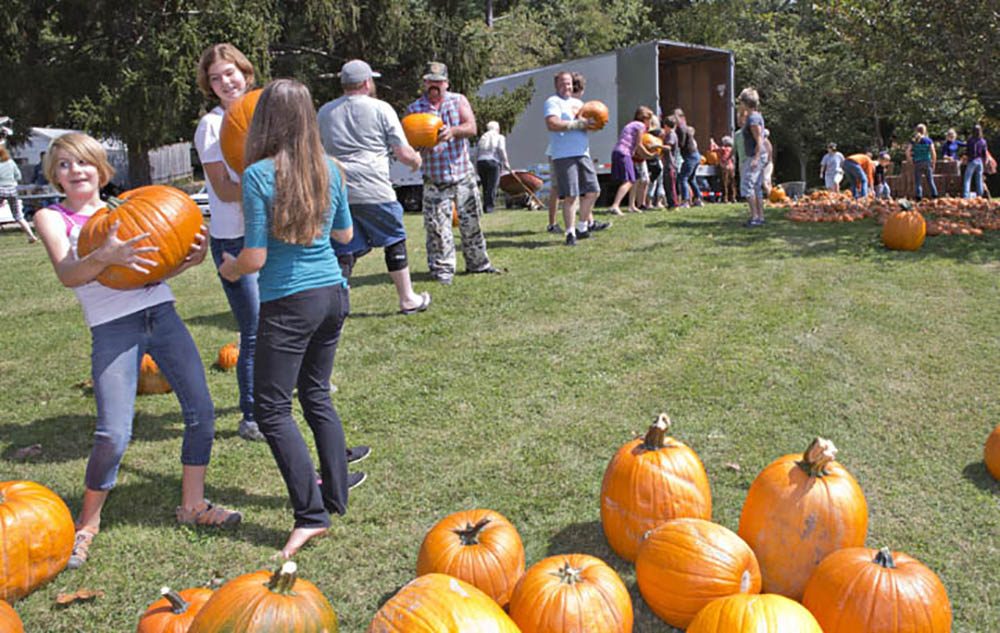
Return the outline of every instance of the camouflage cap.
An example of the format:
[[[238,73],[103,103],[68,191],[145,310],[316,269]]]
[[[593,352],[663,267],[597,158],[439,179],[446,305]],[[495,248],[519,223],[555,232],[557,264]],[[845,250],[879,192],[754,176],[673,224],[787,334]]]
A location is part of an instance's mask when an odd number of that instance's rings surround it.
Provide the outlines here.
[[[427,63],[427,70],[423,77],[424,80],[429,81],[448,81],[448,72],[447,67],[444,63],[433,61]]]

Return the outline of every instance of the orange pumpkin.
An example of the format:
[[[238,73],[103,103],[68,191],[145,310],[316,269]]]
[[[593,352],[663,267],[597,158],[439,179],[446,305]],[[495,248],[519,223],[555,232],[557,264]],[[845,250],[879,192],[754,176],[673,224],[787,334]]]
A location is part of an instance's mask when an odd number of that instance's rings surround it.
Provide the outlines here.
[[[750,487],[740,517],[738,533],[752,548],[761,567],[764,592],[781,594],[796,600],[800,599],[806,583],[814,570],[829,553],[842,548],[863,546],[866,535],[868,520],[867,505],[861,488],[846,469],[834,460],[838,449],[828,440],[816,438],[803,454],[788,454],[774,461],[759,474]]]
[[[1000,425],[997,425],[988,437],[984,447],[984,461],[987,469],[994,479],[1000,480]]]
[[[0,481],[0,591],[0,600],[13,602],[29,594],[51,580],[66,567],[72,550],[75,534],[73,519],[68,508],[61,498],[45,486],[29,481]]]
[[[507,605],[515,585],[525,571],[525,554],[521,539],[515,527],[502,515],[490,510],[476,509],[453,513],[440,521],[426,534],[419,551],[416,571],[418,576],[434,572],[447,574],[474,585],[492,598],[502,607]]]
[[[140,619],[135,633],[187,633],[195,617],[204,605],[213,595],[213,591],[206,588],[191,588],[177,592],[167,587],[162,587],[161,592],[162,597],[150,605]]]
[[[509,611],[511,617],[523,633],[628,633],[632,632],[634,617],[632,604],[627,588],[615,571],[598,558],[583,554],[569,554],[549,557],[535,564],[527,571],[518,584],[511,599]]]
[[[661,154],[664,145],[663,141],[660,137],[647,132],[642,135],[641,141],[646,150],[654,154]]]
[[[97,281],[106,286],[117,289],[133,289],[157,282],[176,270],[188,256],[197,235],[201,233],[203,217],[196,203],[184,191],[164,185],[150,185],[128,191],[119,198],[108,200],[108,206],[93,214],[80,231],[77,248],[81,259],[103,245],[112,226],[118,221],[117,237],[124,241],[147,232],[150,236],[136,243],[136,247],[157,246],[159,251],[142,253],[142,257],[156,262],[156,266],[146,267],[149,272],[143,273],[124,266],[113,265],[106,268],[97,276]]]
[[[432,573],[416,578],[402,588],[380,608],[367,629],[368,633],[430,633],[453,632],[500,633],[520,633],[518,627],[496,602],[474,586],[456,578],[444,574]]]
[[[219,351],[217,361],[217,366],[223,370],[229,370],[235,368],[239,359],[239,345],[236,343],[227,343]]]
[[[0,600],[0,633],[24,633],[23,624],[15,610],[5,601]]]
[[[242,174],[245,168],[245,146],[247,136],[257,104],[262,93],[262,88],[248,92],[231,104],[224,115],[220,131],[219,140],[224,160],[231,169],[238,174]]]
[[[144,354],[141,361],[140,370],[137,386],[137,393],[140,395],[153,395],[170,393],[172,388],[168,381],[162,374],[159,369],[157,364],[149,354]]]
[[[788,197],[786,193],[783,188],[779,185],[772,187],[770,192],[768,196],[769,201],[776,204],[783,203],[788,201]]]
[[[590,119],[592,122],[588,129],[593,130],[600,130],[608,123],[609,117],[609,111],[607,107],[603,102],[596,100],[592,100],[584,103],[577,113],[577,118],[583,118]]]
[[[636,560],[636,580],[643,598],[655,614],[672,626],[679,628],[686,628],[698,611],[714,599],[737,593],[759,593],[761,586],[760,569],[753,551],[739,536],[723,526],[700,519],[682,518],[662,523],[651,531],[639,548]]]
[[[277,572],[262,570],[234,578],[226,583],[205,603],[192,622],[189,633],[221,633],[235,631],[242,633],[268,633],[279,631],[310,633],[338,633],[338,620],[332,606],[313,583],[297,577],[297,564],[287,560]]]
[[[774,594],[735,594],[730,596],[714,600],[700,611],[687,629],[688,633],[824,633],[810,612],[799,604],[783,596]]]
[[[890,215],[883,226],[882,233],[882,240],[886,248],[897,250],[916,251],[923,245],[927,231],[927,226],[924,218],[918,210],[913,209],[909,201],[903,200],[901,204],[901,210]]]
[[[644,436],[628,442],[617,451],[605,471],[601,491],[601,521],[606,538],[616,553],[626,560],[634,561],[639,545],[648,531],[667,520],[685,517],[711,519],[711,490],[702,462],[694,451],[681,442],[667,435],[670,425],[670,418],[662,413]]]
[[[417,149],[432,148],[437,144],[439,132],[446,126],[439,116],[428,112],[408,114],[400,121],[405,135],[410,145]]]
[[[820,563],[806,586],[801,603],[810,610],[825,631],[851,631],[861,633],[951,633],[952,613],[946,589],[936,574],[917,560],[901,552],[892,552],[888,549],[848,548],[833,552]]]

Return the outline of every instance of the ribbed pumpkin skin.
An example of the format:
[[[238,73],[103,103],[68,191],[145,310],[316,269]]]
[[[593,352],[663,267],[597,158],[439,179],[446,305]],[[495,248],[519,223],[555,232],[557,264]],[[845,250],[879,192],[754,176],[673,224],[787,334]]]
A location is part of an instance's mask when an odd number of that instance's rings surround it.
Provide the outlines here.
[[[150,605],[139,621],[136,633],[187,633],[194,619],[201,609],[213,595],[213,591],[206,588],[191,588],[176,592],[187,604],[186,609],[181,613],[175,613],[173,605],[167,597],[163,597]]]
[[[0,633],[24,633],[23,624],[16,612],[7,602],[0,600]]]
[[[239,359],[239,346],[233,343],[228,343],[221,348],[218,354],[217,365],[220,369],[227,370],[234,368],[237,364]]]
[[[45,486],[29,481],[0,481],[0,600],[15,602],[50,581],[66,567],[71,554],[75,536],[74,522],[69,510],[61,498]]]
[[[473,585],[488,595],[502,607],[506,606],[517,582],[525,572],[525,555],[522,541],[515,527],[501,514],[487,509],[475,509],[451,514],[440,521],[426,534],[419,551],[416,571],[418,576],[434,572],[450,575]],[[463,535],[482,521],[488,521],[481,529],[475,530],[474,543],[466,544]]]
[[[444,122],[436,114],[423,112],[425,113],[412,113],[405,116],[401,121],[404,133],[411,146],[418,149],[434,147],[438,141],[438,134],[444,126]]]
[[[988,437],[984,447],[984,461],[987,469],[994,479],[1000,481],[1000,425],[998,425]]]
[[[128,191],[119,198],[125,202],[116,208],[105,207],[94,214],[79,231],[78,256],[83,257],[100,247],[105,241],[111,227],[116,221],[120,222],[117,237],[124,241],[143,233],[150,233],[149,237],[136,243],[136,247],[157,246],[159,251],[142,253],[142,257],[158,263],[146,274],[118,265],[109,266],[97,276],[97,281],[106,286],[117,289],[134,289],[159,281],[174,271],[188,256],[203,223],[203,217],[196,203],[184,191],[164,185],[149,185]]]
[[[268,585],[272,578],[272,571],[262,570],[232,579],[217,590],[196,616],[188,633],[338,633],[338,619],[331,605],[319,590],[310,582],[299,578],[295,579],[290,593],[280,593],[273,591]]]
[[[153,395],[170,393],[172,388],[167,379],[163,376],[153,358],[148,354],[144,354],[141,361],[137,389],[138,395]]]
[[[606,126],[609,119],[609,111],[606,105],[600,101],[596,100],[592,100],[584,103],[580,110],[577,113],[577,118],[590,118],[594,123],[588,128],[592,130],[599,130]]]
[[[635,565],[637,583],[644,600],[655,614],[673,627],[686,628],[698,611],[714,599],[738,593],[759,593],[761,588],[761,573],[755,556],[749,546],[736,534],[723,526],[700,519],[684,518],[665,522],[654,528],[639,547]]]
[[[879,550],[864,548],[846,548],[832,553],[823,560],[808,582],[802,602],[811,611],[826,633],[951,633],[952,614],[946,589],[936,574],[914,558],[899,552],[890,553],[895,568],[887,568],[876,562]]]
[[[224,115],[220,131],[220,145],[224,160],[231,169],[241,176],[245,168],[244,160],[246,139],[256,106],[262,93],[262,88],[248,92],[231,104]]]
[[[367,629],[368,633],[521,633],[516,624],[490,597],[470,584],[445,574],[431,573],[416,578],[402,588],[382,606]]]
[[[785,597],[774,594],[736,594],[714,600],[700,611],[687,629],[685,633],[825,633],[810,612],[801,605]]]
[[[926,223],[919,211],[899,211],[891,215],[883,225],[882,236],[883,244],[890,249],[897,250],[916,251],[922,246],[926,235]]]
[[[633,627],[634,613],[628,590],[616,572],[598,558],[581,553],[548,557],[529,568],[515,589],[509,607],[511,617],[523,633],[630,633]],[[567,565],[578,572],[578,580],[570,584],[563,579],[562,571]]]
[[[693,450],[674,438],[664,437],[665,446],[657,449],[648,448],[644,437],[629,442],[619,449],[610,462],[604,475],[601,492],[601,518],[603,530],[610,545],[619,556],[634,562],[638,548],[646,533],[660,523],[671,519],[687,517],[710,520],[712,508],[710,485],[701,460]]]
[[[866,537],[868,518],[867,506],[862,490],[852,476],[836,461],[828,462],[824,476],[813,476],[799,464],[804,455],[797,453],[786,455],[773,462],[760,473],[750,487],[741,513],[738,534],[753,549],[761,568],[764,592],[780,594],[796,600],[800,599],[806,583],[814,570],[827,555],[838,549],[863,546]]]
[[[642,145],[650,152],[659,154],[663,147],[663,140],[657,136],[647,132],[642,135],[641,141]]]

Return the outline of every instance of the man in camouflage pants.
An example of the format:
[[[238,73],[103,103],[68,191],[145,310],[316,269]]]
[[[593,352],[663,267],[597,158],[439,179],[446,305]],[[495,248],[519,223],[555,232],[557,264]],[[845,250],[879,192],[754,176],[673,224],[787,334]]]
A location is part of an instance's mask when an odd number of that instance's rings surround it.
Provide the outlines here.
[[[423,78],[425,93],[407,108],[407,113],[428,112],[436,114],[445,124],[434,147],[422,150],[424,183],[423,190],[423,212],[429,270],[434,278],[443,284],[450,285],[455,274],[456,258],[453,233],[451,226],[453,205],[457,206],[463,253],[467,271],[471,273],[502,273],[491,264],[486,248],[486,242],[480,226],[482,203],[474,169],[469,154],[468,138],[477,135],[475,116],[467,99],[463,94],[448,92],[449,85],[446,64],[431,61]]]

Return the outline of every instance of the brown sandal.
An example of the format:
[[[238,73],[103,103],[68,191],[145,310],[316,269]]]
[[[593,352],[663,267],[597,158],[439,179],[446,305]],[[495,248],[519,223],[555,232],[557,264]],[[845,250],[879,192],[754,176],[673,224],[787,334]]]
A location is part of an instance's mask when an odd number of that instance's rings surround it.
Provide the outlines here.
[[[191,525],[217,527],[232,527],[238,525],[242,519],[241,512],[229,510],[221,506],[213,504],[206,499],[203,506],[199,509],[189,511],[181,507],[176,507],[176,517],[178,522],[185,525]]]
[[[67,564],[67,569],[77,569],[87,562],[89,554],[89,548],[96,534],[87,530],[81,529],[76,531],[71,556]]]

